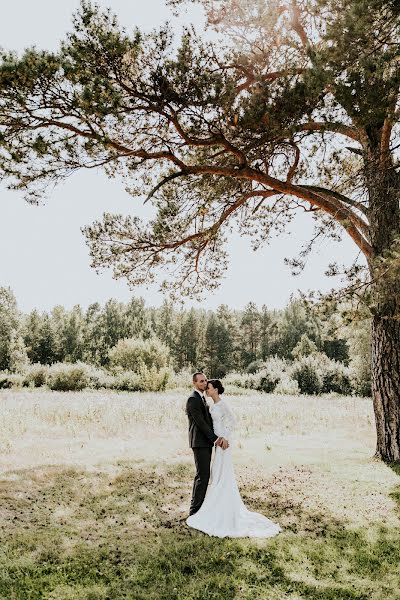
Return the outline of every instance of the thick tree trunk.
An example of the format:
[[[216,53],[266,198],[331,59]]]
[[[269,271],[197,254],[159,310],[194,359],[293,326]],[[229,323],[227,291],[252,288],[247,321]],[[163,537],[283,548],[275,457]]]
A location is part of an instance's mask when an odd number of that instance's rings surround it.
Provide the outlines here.
[[[399,182],[390,160],[383,167],[381,157],[376,153],[367,170],[367,177],[369,192],[369,207],[370,233],[374,256],[370,263],[370,268],[372,283],[372,308],[373,312],[372,329],[372,391],[377,433],[377,441],[376,454],[387,462],[400,461],[400,266],[393,257],[388,256],[396,240],[400,239],[400,229]]]
[[[372,326],[372,389],[377,435],[376,455],[388,462],[400,461],[400,320],[388,319],[374,316]]]

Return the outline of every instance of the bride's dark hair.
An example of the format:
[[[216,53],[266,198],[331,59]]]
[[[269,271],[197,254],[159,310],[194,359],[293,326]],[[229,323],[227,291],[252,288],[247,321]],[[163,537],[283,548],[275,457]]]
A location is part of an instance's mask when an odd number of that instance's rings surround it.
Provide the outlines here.
[[[217,390],[219,394],[223,394],[224,392],[224,388],[220,380],[216,379],[212,379],[208,380],[208,384],[210,384],[211,383],[216,390],[217,388]]]

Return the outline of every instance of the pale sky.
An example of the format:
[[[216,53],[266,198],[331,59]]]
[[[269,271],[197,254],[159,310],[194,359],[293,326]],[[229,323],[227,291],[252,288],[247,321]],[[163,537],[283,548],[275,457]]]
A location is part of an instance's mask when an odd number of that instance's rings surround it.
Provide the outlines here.
[[[130,197],[124,190],[123,184],[117,180],[109,181],[103,173],[82,171],[69,178],[65,183],[51,191],[46,204],[39,207],[28,205],[19,192],[11,192],[0,186],[0,286],[10,286],[16,295],[19,306],[24,312],[33,309],[48,310],[58,303],[68,308],[78,303],[85,307],[96,301],[102,303],[111,297],[127,302],[132,295],[144,297],[147,305],[159,306],[164,298],[156,288],[130,290],[123,280],[113,281],[110,270],[98,276],[90,266],[89,254],[80,228],[101,217],[104,211],[127,214],[132,213],[145,217],[148,213],[142,199]],[[283,307],[296,290],[328,290],[335,284],[335,280],[324,275],[327,265],[334,261],[350,264],[357,254],[357,249],[346,235],[340,244],[327,240],[318,243],[303,273],[294,278],[283,262],[284,257],[294,257],[312,230],[311,216],[299,214],[290,227],[290,233],[274,239],[270,244],[256,252],[251,251],[249,239],[234,235],[229,244],[231,264],[222,285],[202,303],[202,307],[215,308],[223,302],[234,308],[241,308],[250,301],[273,308]],[[79,0],[15,0],[3,4],[0,25],[0,47],[20,51],[29,46],[35,45],[39,48],[54,50],[70,28],[72,12],[79,6]],[[166,7],[164,0],[96,0],[102,6],[110,6],[117,14],[122,25],[128,30],[135,26],[148,30],[158,26],[168,19],[179,30],[183,23],[194,22],[201,24],[200,11],[191,7],[177,22]],[[187,305],[199,305],[187,300]]]

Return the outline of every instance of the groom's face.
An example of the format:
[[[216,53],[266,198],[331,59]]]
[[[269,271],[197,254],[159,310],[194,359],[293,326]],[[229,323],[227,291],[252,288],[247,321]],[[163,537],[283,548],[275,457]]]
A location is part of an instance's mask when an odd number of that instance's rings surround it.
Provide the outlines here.
[[[207,386],[207,379],[204,374],[199,374],[196,376],[196,380],[194,383],[195,388],[202,392],[206,390]]]

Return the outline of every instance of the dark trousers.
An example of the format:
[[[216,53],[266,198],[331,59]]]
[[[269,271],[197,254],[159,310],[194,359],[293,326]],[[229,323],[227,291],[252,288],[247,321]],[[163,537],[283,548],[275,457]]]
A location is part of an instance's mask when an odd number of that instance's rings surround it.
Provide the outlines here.
[[[212,447],[199,447],[195,448],[192,448],[193,451],[196,469],[196,474],[194,480],[191,504],[190,507],[190,515],[195,514],[200,508],[205,498],[210,476],[210,467],[212,452]]]

